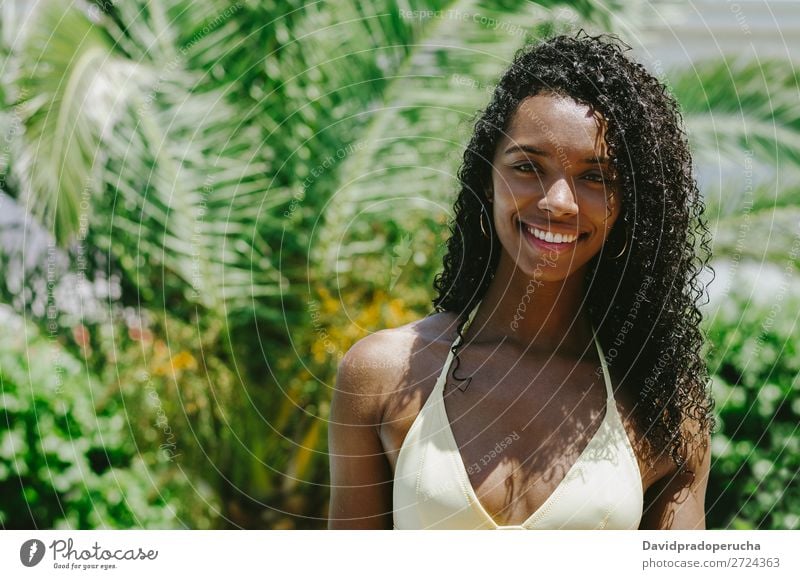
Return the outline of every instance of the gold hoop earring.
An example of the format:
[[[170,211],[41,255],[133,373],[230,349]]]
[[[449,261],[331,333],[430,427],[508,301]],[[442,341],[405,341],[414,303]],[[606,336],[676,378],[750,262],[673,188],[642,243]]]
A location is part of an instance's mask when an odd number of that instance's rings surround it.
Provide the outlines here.
[[[615,256],[608,259],[612,260],[616,260],[620,258],[623,255],[627,248],[628,242],[628,232],[626,228],[625,233],[625,243],[621,251]]]
[[[481,211],[480,218],[480,224],[481,230],[483,234],[487,239],[491,237],[489,235],[486,231],[484,227],[484,222],[483,218],[485,213],[484,211]]]

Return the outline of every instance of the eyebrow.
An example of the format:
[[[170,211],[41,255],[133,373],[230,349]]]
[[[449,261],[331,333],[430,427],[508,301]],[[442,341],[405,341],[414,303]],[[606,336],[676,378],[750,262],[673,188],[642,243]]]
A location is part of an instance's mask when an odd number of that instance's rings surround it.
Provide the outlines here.
[[[504,151],[504,154],[508,154],[521,151],[532,154],[547,157],[551,157],[550,153],[531,145],[523,144],[515,144]],[[608,157],[602,157],[594,156],[582,160],[579,162],[590,164],[608,164],[610,160]]]

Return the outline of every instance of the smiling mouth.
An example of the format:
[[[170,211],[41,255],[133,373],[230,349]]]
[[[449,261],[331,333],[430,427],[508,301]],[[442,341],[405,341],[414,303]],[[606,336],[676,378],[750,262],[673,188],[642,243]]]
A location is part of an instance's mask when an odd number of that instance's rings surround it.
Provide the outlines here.
[[[520,227],[530,238],[548,246],[555,247],[561,247],[565,248],[574,245],[576,241],[587,236],[587,233],[574,234],[558,232],[554,233],[549,230],[539,228],[520,221]]]

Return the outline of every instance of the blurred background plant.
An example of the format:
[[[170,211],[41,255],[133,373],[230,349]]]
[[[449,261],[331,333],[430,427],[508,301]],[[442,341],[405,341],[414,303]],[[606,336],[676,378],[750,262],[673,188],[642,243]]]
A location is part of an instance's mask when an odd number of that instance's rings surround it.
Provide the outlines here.
[[[756,287],[757,276],[739,275],[732,293],[732,300],[718,310],[709,327],[709,339],[717,347],[709,354],[709,365],[717,371],[712,380],[715,398],[722,402],[719,409],[720,428],[713,441],[714,470],[708,493],[708,528],[759,529],[797,529],[800,523],[800,490],[797,479],[800,468],[800,435],[798,428],[800,413],[800,346],[797,339],[797,313],[800,309],[800,282],[788,280],[781,296],[776,301]],[[764,276],[780,282],[780,275],[770,271]]]
[[[326,416],[338,360],[356,340],[380,328],[400,325],[431,312],[431,284],[441,262],[459,160],[475,111],[486,103],[493,81],[522,44],[559,32],[635,30],[636,10],[620,21],[621,3],[502,1],[254,2],[133,0],[124,2],[0,2],[0,258],[5,274],[0,285],[0,313],[10,331],[0,339],[0,387],[4,421],[0,425],[0,521],[4,527],[325,528],[328,491]],[[789,283],[781,323],[759,330],[766,306],[754,305],[738,280],[766,267],[790,280],[796,278],[800,132],[797,75],[784,61],[741,62],[718,59],[674,70],[665,77],[684,110],[708,202],[720,268],[729,283],[708,305],[709,359],[723,428],[715,434],[709,524],[721,528],[797,528],[798,497],[789,490],[797,474],[798,377],[795,287]],[[774,350],[772,363],[748,363],[754,335]],[[750,166],[751,182],[735,174]]]

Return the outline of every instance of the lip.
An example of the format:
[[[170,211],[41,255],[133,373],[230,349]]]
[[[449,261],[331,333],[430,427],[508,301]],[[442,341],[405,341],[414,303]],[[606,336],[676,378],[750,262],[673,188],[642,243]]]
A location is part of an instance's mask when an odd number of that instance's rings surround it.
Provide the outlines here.
[[[546,224],[542,224],[517,220],[523,230],[524,230],[526,225],[532,227],[545,231],[549,231],[554,234],[571,235],[575,235],[579,238],[585,234],[585,232],[581,232],[575,227],[559,228],[558,225],[552,222]]]
[[[519,229],[525,239],[534,247],[541,250],[558,252],[559,253],[573,250],[580,241],[585,237],[585,233],[574,230],[568,231],[564,229],[555,229],[551,226],[541,226],[526,222],[519,221]],[[528,226],[536,227],[538,229],[549,231],[555,234],[559,233],[569,235],[578,235],[574,241],[568,243],[560,242],[562,243],[548,242],[540,239],[536,237],[528,231]]]

